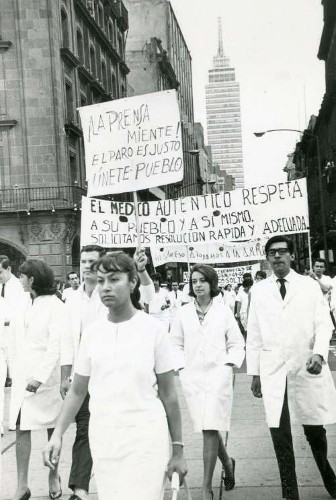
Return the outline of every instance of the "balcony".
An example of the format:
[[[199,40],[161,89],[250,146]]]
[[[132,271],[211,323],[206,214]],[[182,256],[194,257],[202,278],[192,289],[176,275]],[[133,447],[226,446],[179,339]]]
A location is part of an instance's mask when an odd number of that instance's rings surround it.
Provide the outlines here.
[[[30,212],[37,211],[55,211],[61,209],[76,209],[80,207],[81,197],[86,195],[86,190],[78,186],[53,186],[51,187],[17,188],[7,189],[0,189],[0,213],[10,213],[22,211]]]

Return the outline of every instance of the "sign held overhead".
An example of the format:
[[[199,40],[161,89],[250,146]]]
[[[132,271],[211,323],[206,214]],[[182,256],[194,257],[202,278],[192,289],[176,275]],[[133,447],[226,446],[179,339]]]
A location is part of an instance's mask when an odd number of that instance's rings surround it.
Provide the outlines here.
[[[175,90],[159,92],[117,100],[79,108],[84,135],[86,170],[88,185],[88,196],[96,196],[134,191],[179,182],[183,179],[183,156],[181,126],[177,96]]]

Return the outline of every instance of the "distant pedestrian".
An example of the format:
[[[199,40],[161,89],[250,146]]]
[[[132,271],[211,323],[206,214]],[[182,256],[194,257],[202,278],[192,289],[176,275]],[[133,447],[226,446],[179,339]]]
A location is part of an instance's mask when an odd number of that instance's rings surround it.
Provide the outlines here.
[[[247,324],[248,314],[250,299],[250,291],[253,284],[253,280],[250,274],[244,277],[244,278],[241,286],[237,294],[235,301],[235,317],[237,320],[239,327],[244,338],[246,341],[247,331]]]
[[[174,471],[179,472],[181,482],[186,472],[183,456],[183,449],[180,413],[174,382],[174,364],[167,333],[161,323],[141,310],[133,295],[139,284],[139,277],[133,260],[122,252],[111,252],[92,265],[92,271],[97,272],[98,290],[102,301],[108,309],[108,316],[90,325],[83,335],[76,364],[73,384],[66,399],[54,433],[44,453],[44,462],[53,470],[58,462],[62,436],[78,411],[88,390],[90,394],[90,444],[99,500],[161,500],[163,496],[166,470],[170,479]],[[172,440],[173,454],[169,461],[169,428]]]
[[[243,339],[230,308],[224,304],[224,300],[218,289],[218,275],[212,267],[202,264],[197,264],[191,269],[190,284],[192,302],[183,306],[177,313],[171,329],[171,337],[174,345],[176,360],[176,369],[180,369],[180,377],[183,390],[194,425],[195,432],[203,432],[203,455],[204,465],[203,488],[203,500],[213,500],[212,483],[213,474],[218,456],[222,463],[223,469],[223,479],[226,491],[232,489],[235,484],[235,460],[229,457],[220,432],[229,431],[233,396],[233,383],[232,366],[240,367],[245,356]]]
[[[63,290],[62,297],[62,299],[65,303],[69,296],[75,293],[79,290],[80,285],[80,281],[78,273],[76,271],[72,271],[67,274],[67,281],[69,286]]]
[[[321,293],[320,286],[313,280],[298,274],[291,269],[291,264],[295,258],[292,240],[283,236],[269,238],[265,247],[267,259],[273,271],[271,276],[253,287],[248,323],[247,350],[247,373],[253,376],[251,389],[255,397],[263,397],[267,420],[271,434],[280,472],[283,499],[298,500],[299,496],[291,431],[291,419],[294,415],[303,428],[326,488],[332,498],[336,498],[336,477],[327,457],[327,440],[324,425],[336,423],[336,391],[328,364],[329,343],[332,329],[328,308]]]
[[[170,308],[171,304],[170,293],[166,287],[164,288],[161,287],[162,279],[160,273],[155,273],[151,275],[154,286],[155,292],[151,300],[148,304],[148,313],[157,319],[165,324],[168,330],[170,324],[171,318],[171,313]]]

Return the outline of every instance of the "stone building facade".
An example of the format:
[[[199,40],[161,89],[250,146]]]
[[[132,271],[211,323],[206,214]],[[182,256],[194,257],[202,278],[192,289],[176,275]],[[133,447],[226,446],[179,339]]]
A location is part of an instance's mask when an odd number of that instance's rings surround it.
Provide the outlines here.
[[[1,0],[0,25],[0,253],[8,254],[16,267],[27,257],[42,258],[53,267],[56,277],[64,278],[67,272],[79,264],[80,199],[86,192],[83,139],[77,107],[101,102],[126,96],[128,67],[125,62],[125,46],[128,27],[128,12],[121,0],[7,0]]]

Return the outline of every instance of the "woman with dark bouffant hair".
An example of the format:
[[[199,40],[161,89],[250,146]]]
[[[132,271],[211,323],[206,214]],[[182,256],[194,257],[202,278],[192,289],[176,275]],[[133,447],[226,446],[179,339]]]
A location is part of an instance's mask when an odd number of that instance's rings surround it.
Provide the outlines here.
[[[18,485],[13,500],[28,500],[31,495],[28,485],[28,471],[31,448],[31,431],[45,428],[50,439],[58,415],[62,405],[62,399],[60,393],[60,352],[61,336],[65,334],[67,326],[65,306],[55,295],[55,287],[53,270],[42,260],[29,259],[19,267],[20,280],[25,292],[30,292],[32,301],[27,304],[22,311],[17,310],[15,326],[16,344],[14,357],[11,396],[9,429],[16,430],[16,448]],[[57,467],[49,473],[49,497],[53,499],[59,498],[62,494],[60,477]]]
[[[58,462],[63,434],[76,415],[87,393],[90,394],[90,418],[89,439],[99,500],[162,500],[166,476],[171,478],[174,471],[178,472],[181,483],[186,472],[183,451],[180,411],[174,383],[174,363],[167,331],[159,321],[140,310],[138,289],[139,277],[133,259],[121,251],[108,253],[92,265],[92,270],[97,271],[97,287],[102,302],[108,309],[108,316],[91,324],[83,333],[75,368],[74,380],[66,398],[54,432],[44,452],[44,463],[53,470]],[[169,433],[172,441],[172,455],[170,451]]]
[[[226,490],[232,490],[235,484],[235,462],[227,453],[222,437],[221,432],[229,431],[233,394],[233,383],[232,366],[240,367],[245,357],[244,342],[232,312],[230,308],[224,304],[224,299],[218,288],[218,275],[212,267],[204,264],[197,264],[191,269],[190,278],[190,290],[189,295],[193,297],[193,301],[181,307],[177,313],[171,329],[171,335],[175,349],[175,367],[180,370],[180,379],[194,425],[195,432],[203,432],[203,461],[204,465],[203,486],[203,500],[213,500],[212,483],[213,474],[218,456],[223,466],[222,478]]]

